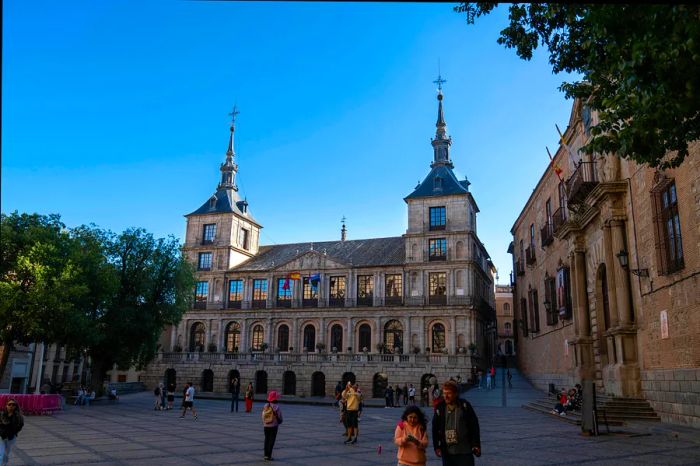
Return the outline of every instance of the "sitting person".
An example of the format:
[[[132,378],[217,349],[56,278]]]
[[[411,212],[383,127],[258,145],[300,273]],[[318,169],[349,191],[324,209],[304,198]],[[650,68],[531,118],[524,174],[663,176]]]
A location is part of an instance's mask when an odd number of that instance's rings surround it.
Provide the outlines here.
[[[574,386],[576,387],[576,391],[573,400],[572,406],[574,411],[581,411],[582,407],[583,397],[582,387],[579,383]]]
[[[84,404],[84,398],[86,395],[85,388],[81,385],[78,390],[76,396],[75,400],[74,405],[79,406],[83,404]]]
[[[109,392],[108,396],[109,400],[117,400],[119,399],[116,388],[112,386],[109,387]]]
[[[85,392],[86,394],[83,399],[83,404],[89,406],[91,401],[95,400],[96,396],[96,392],[91,387]]]
[[[565,388],[562,388],[558,399],[558,403],[554,407],[551,414],[557,414],[561,416],[566,416],[566,407],[569,400],[567,392]]]

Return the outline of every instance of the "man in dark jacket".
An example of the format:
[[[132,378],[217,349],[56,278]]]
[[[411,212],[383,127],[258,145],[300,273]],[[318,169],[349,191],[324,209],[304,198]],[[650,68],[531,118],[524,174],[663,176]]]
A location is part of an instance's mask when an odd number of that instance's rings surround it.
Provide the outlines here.
[[[437,456],[442,458],[443,466],[474,466],[474,456],[481,456],[480,434],[478,419],[470,403],[463,399],[459,398],[459,388],[456,382],[448,381],[443,386],[444,401],[440,402],[435,409],[435,414],[432,421],[432,433],[434,449]]]
[[[231,382],[229,390],[232,396],[231,407],[230,412],[238,412],[238,405],[240,390],[240,383],[238,378],[233,378]]]

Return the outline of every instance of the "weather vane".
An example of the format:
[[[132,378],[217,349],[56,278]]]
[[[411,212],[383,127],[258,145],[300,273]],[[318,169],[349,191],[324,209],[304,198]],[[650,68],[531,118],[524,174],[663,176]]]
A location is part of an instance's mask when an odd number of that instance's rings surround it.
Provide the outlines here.
[[[440,59],[438,65],[439,71],[437,80],[436,80],[432,82],[438,85],[438,90],[441,91],[442,89],[442,84],[447,82],[447,81],[441,78],[441,72]]]

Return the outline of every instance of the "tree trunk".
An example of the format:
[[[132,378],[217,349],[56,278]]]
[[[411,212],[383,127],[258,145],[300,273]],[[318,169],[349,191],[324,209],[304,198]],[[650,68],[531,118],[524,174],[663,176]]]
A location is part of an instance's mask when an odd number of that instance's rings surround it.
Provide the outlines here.
[[[3,342],[2,346],[0,348],[1,353],[0,356],[0,381],[4,377],[4,373],[9,360],[9,356],[11,351],[13,348],[12,342],[8,343]]]

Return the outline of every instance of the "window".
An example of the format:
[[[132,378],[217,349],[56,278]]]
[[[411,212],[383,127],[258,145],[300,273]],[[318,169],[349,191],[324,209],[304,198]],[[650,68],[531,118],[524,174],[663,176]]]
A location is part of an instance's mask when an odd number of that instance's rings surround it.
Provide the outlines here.
[[[278,329],[277,347],[278,347],[280,351],[289,351],[289,327],[283,323]]]
[[[385,296],[386,294],[385,304],[401,304],[402,298],[402,274],[389,274],[385,276]]]
[[[229,280],[229,291],[228,298],[229,308],[240,308],[240,304],[242,300],[243,294],[243,282],[241,279]]]
[[[303,346],[306,351],[311,352],[315,351],[315,327],[312,325],[307,325],[303,331],[303,342],[304,346]]]
[[[373,303],[373,275],[358,275],[357,280],[357,305],[367,305],[371,306]]]
[[[436,272],[434,273],[429,273],[429,304],[446,304],[446,272]]]
[[[303,277],[302,281],[303,306],[318,306],[318,281],[312,281],[310,277]]]
[[[521,316],[521,320],[520,320],[522,327],[522,332],[524,337],[528,336],[528,322],[527,301],[525,298],[521,298],[520,306]]]
[[[395,320],[391,320],[385,324],[384,331],[384,338],[385,352],[393,353],[395,348],[398,348],[400,352],[403,348],[403,326],[399,321]]]
[[[437,323],[432,326],[432,344],[431,350],[434,352],[442,352],[443,348],[445,348],[445,329],[444,325],[440,323]]]
[[[239,232],[239,246],[244,249],[247,250],[249,249],[249,230],[242,228],[241,228]]]
[[[446,209],[443,205],[442,207],[433,207],[429,208],[430,223],[429,230],[444,230],[446,225]]]
[[[530,245],[534,250],[535,240],[535,228],[534,223],[530,225]]]
[[[198,322],[193,324],[191,328],[190,341],[190,352],[199,351],[203,351],[205,340],[205,328],[204,323]]]
[[[570,273],[568,267],[562,267],[557,271],[556,282],[556,300],[552,300],[557,304],[553,306],[562,319],[570,319],[572,314],[572,308],[570,282]]]
[[[293,281],[285,278],[278,278],[277,283],[277,305],[280,307],[291,307]]]
[[[442,183],[442,179],[440,176],[436,176],[434,179],[434,191],[441,191],[442,189],[443,184]]]
[[[504,331],[506,335],[511,335],[512,331],[512,328],[510,323],[506,322],[504,325]]]
[[[253,307],[264,307],[267,299],[267,291],[268,287],[266,279],[253,279]]]
[[[684,261],[677,196],[675,181],[664,177],[652,191],[655,217],[657,257],[660,274],[670,274],[684,268]]]
[[[528,293],[529,304],[530,310],[530,328],[533,333],[537,333],[540,331],[539,324],[538,293],[536,289],[530,289]]]
[[[446,238],[437,238],[435,239],[429,239],[429,261],[446,260]]]
[[[195,308],[202,308],[200,309],[206,308],[206,305],[208,297],[208,281],[200,281],[196,283],[195,294]]]
[[[262,349],[261,346],[264,341],[264,330],[262,325],[256,324],[253,328],[252,333],[252,337],[251,341],[253,350],[257,351]]]
[[[504,315],[510,315],[510,304],[508,303],[504,303],[503,307],[503,311]]]
[[[227,325],[225,335],[226,352],[236,352],[239,350],[240,342],[240,324],[236,322],[232,322]]]
[[[329,302],[329,306],[343,306],[346,290],[346,277],[342,276],[331,276],[329,280],[330,281]]]
[[[557,296],[557,290],[554,277],[550,277],[545,273],[544,287],[545,287],[545,302],[546,319],[547,325],[556,325],[558,321],[559,310]],[[546,309],[548,305],[550,309]]]
[[[343,330],[341,325],[336,324],[331,327],[331,338],[330,342],[331,346],[331,349],[335,348],[337,350],[343,352]]]
[[[198,270],[206,271],[211,270],[212,260],[212,253],[210,252],[201,252],[203,253],[199,253],[198,268]]]
[[[564,220],[566,219],[566,191],[564,181],[560,182],[558,186],[559,208],[562,211],[561,214]]]
[[[216,234],[216,224],[205,224],[203,227],[203,240],[202,244],[211,244],[215,238]]]
[[[367,323],[360,325],[358,332],[358,336],[359,348],[360,351],[365,351],[365,348],[370,351],[371,347],[371,328]]]

